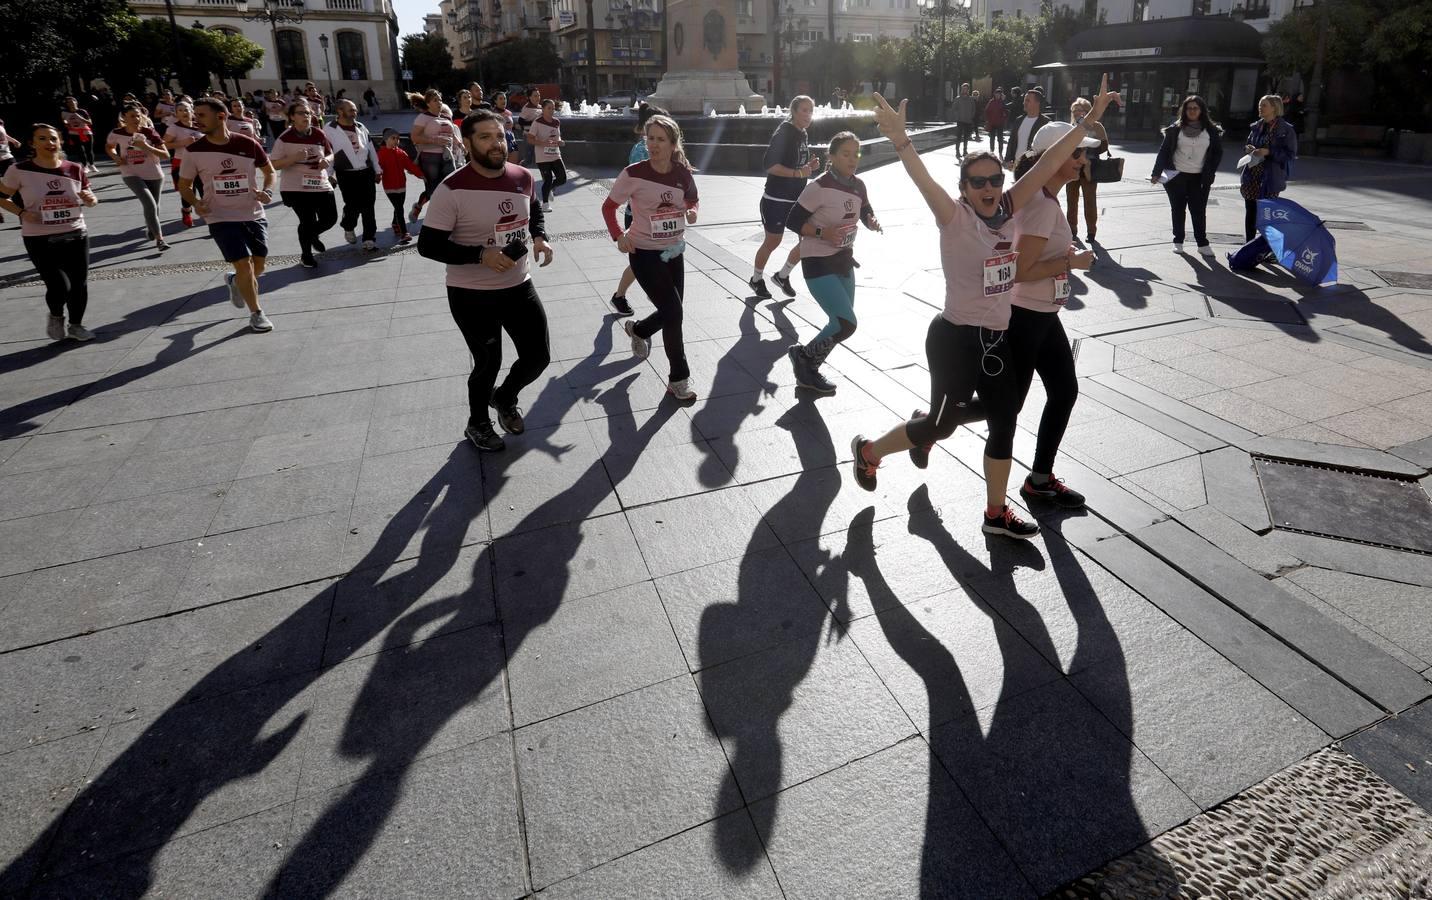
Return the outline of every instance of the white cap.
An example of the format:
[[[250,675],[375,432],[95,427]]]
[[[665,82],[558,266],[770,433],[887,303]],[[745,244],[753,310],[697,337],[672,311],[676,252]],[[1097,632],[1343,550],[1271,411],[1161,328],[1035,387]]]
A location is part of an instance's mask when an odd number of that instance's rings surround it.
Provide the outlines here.
[[[1052,122],[1041,127],[1035,134],[1031,142],[1030,152],[1042,152],[1049,149],[1077,126],[1066,122]],[[1094,148],[1100,146],[1100,141],[1086,135],[1079,143],[1079,147]]]

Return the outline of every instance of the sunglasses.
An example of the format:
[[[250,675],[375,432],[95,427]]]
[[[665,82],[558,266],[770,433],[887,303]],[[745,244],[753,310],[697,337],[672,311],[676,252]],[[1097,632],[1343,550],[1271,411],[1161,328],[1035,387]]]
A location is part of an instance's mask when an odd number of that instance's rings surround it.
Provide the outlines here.
[[[989,176],[977,176],[971,175],[966,177],[967,183],[972,187],[978,190],[983,189],[987,186],[1000,187],[1004,184],[1005,178],[1004,172]]]

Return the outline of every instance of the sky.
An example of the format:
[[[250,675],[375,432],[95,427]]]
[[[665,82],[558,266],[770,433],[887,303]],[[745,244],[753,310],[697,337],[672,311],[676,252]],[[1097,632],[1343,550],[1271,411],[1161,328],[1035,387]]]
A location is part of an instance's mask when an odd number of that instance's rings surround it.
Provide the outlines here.
[[[391,0],[399,21],[399,36],[415,33],[421,34],[423,30],[423,19],[426,14],[438,12],[438,0]]]

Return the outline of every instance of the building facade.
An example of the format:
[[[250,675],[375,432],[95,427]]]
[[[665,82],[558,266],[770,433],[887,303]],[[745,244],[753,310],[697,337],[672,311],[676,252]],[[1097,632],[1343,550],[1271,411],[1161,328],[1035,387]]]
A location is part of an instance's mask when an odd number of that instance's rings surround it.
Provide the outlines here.
[[[1042,9],[1057,7],[1090,14],[1096,20],[1101,13],[1106,24],[1110,24],[1190,17],[1219,16],[1234,18],[1245,22],[1261,33],[1283,17],[1299,4],[1299,0],[1083,0],[1050,2],[1046,0],[971,0],[971,12],[974,19],[987,25],[1000,17],[1037,17]]]
[[[174,0],[171,10],[179,27],[197,27],[239,33],[265,50],[263,63],[240,80],[243,90],[281,88],[313,80],[324,92],[344,90],[355,99],[371,86],[385,108],[394,109],[400,88],[398,58],[398,24],[390,0],[311,0],[304,4],[294,4],[289,0],[255,0],[241,7],[235,0]],[[130,9],[141,18],[168,19],[169,13],[164,0],[131,0]],[[267,10],[280,13],[286,20],[272,22],[263,18],[247,21]],[[328,39],[326,52],[320,37]]]

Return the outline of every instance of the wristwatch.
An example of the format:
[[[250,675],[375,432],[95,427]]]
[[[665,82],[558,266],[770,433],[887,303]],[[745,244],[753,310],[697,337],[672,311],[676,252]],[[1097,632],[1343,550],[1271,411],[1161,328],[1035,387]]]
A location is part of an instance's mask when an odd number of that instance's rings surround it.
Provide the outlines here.
[[[823,234],[823,227],[819,226],[816,226],[814,234],[814,237],[818,238],[822,238]]]

